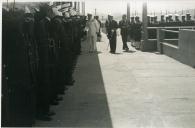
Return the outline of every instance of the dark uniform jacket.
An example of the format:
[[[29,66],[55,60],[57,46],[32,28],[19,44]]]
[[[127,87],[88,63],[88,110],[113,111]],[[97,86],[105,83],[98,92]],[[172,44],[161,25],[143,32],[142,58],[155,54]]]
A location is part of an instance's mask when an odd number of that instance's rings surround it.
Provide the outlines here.
[[[128,31],[128,28],[130,24],[130,22],[126,20],[122,20],[119,22],[119,26],[121,30],[121,35],[127,35]]]
[[[135,41],[140,41],[141,39],[141,34],[142,28],[141,29],[142,25],[142,24],[139,20],[139,22],[136,22],[135,26],[134,30],[135,28],[135,32],[134,35],[135,33],[134,37]]]
[[[118,25],[116,21],[114,20],[110,21],[106,21],[106,24],[107,36],[109,39],[112,38],[113,35],[116,35],[116,30],[118,27]],[[113,30],[115,31],[112,31]]]

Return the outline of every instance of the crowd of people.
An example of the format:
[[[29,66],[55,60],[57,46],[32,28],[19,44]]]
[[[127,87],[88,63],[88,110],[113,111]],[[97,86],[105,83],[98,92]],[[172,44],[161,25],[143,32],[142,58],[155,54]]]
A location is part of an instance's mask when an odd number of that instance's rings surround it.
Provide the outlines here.
[[[192,17],[190,13],[186,13],[186,15],[182,14],[184,15],[174,14],[175,15],[171,14],[163,15],[163,14],[161,15],[159,21],[157,16],[153,16],[149,15],[147,17],[148,22],[148,26],[153,27],[158,27],[173,26],[193,26],[195,25],[195,21],[191,19],[193,18]]]
[[[115,54],[116,52],[117,34],[117,30],[120,29],[120,33],[122,38],[123,46],[123,50],[125,51],[129,51],[129,48],[127,42],[130,40],[132,42],[132,46],[136,47],[136,49],[139,49],[141,45],[140,40],[141,42],[141,28],[142,24],[138,16],[134,17],[131,17],[131,21],[127,20],[126,14],[122,16],[122,20],[118,23],[114,20],[112,15],[108,15],[108,18],[105,23],[107,38],[109,39],[110,53]],[[96,45],[97,37],[100,36],[101,38],[100,25],[101,27],[101,22],[97,19],[96,18],[92,19],[92,14],[88,14],[88,20],[86,24],[87,37],[87,41],[89,45],[90,46],[88,51],[91,52],[96,52],[97,50]]]
[[[39,8],[33,8],[33,12],[27,5],[24,10],[20,9],[10,10],[3,8],[2,19],[2,79],[2,126],[32,126],[36,119],[49,121],[53,118],[50,117],[56,113],[50,110],[50,105],[57,105],[62,98],[62,94],[64,94],[68,87],[74,84],[74,79],[72,75],[75,67],[77,58],[81,51],[81,42],[85,35],[86,37],[86,41],[89,47],[88,53],[97,53],[96,41],[100,41],[102,24],[98,16],[92,16],[92,14],[85,16],[67,12],[63,13],[53,5],[49,4],[40,4]],[[131,41],[131,45],[137,49],[140,49],[141,45],[141,38],[142,24],[138,16],[132,17],[128,20],[126,15],[122,15],[122,18],[119,22],[115,21],[113,15],[108,15],[108,18],[105,23],[106,33],[108,40],[109,38],[110,54],[116,54],[117,32],[119,28],[122,39],[123,47],[121,48],[125,51],[129,51],[129,47],[127,42]],[[173,22],[170,16],[165,22],[161,16],[161,22],[157,22],[157,18],[148,17],[148,25],[150,26],[172,24]],[[181,23],[176,17],[176,23],[195,24],[190,19],[190,15],[187,15],[187,22],[183,16],[183,20]]]
[[[77,15],[72,15],[68,13],[63,15],[55,6],[43,3],[36,8],[25,6],[25,9],[11,9],[3,8],[2,19],[2,66],[3,64],[2,73],[2,126],[6,127],[13,126],[32,126],[38,118],[38,120],[50,121],[55,113],[50,108],[51,105],[57,105],[62,98],[62,95],[65,94],[68,87],[74,85],[74,79],[72,75],[75,67],[77,58],[81,51],[81,39],[84,34],[84,30],[86,22],[85,16]]]
[[[51,105],[58,105],[60,100],[62,100],[62,95],[65,94],[68,87],[74,84],[74,79],[72,75],[75,67],[77,58],[81,51],[81,41],[86,38],[87,43],[89,46],[88,52],[92,53],[97,52],[96,42],[101,39],[101,30],[102,24],[97,15],[93,19],[91,14],[88,14],[88,18],[83,15],[72,15],[68,12],[62,13],[53,5],[43,3],[34,8],[26,6],[24,9],[11,9],[3,8],[2,19],[2,27],[3,25],[2,33],[2,66],[3,64],[2,73],[2,126],[32,126],[38,118],[38,120],[50,121],[55,113],[50,108]],[[123,50],[128,51],[129,49],[127,43],[129,34],[131,35],[131,39],[135,41],[140,41],[141,35],[137,37],[134,30],[139,30],[135,26],[139,24],[140,29],[142,24],[137,16],[134,21],[128,22],[125,15],[123,15],[122,19],[118,24],[110,14],[105,24],[110,45],[110,53],[114,54],[116,51],[116,40],[117,36],[116,31],[120,27],[123,44]]]
[[[127,42],[131,42],[131,46],[135,47],[136,49],[140,49],[141,47],[142,27],[142,23],[140,20],[139,16],[132,17],[128,20],[126,15],[122,15],[122,20],[120,20],[118,24],[116,20],[114,20],[112,15],[108,15],[108,17],[105,24],[107,37],[109,40],[110,49],[110,53],[114,54],[116,52],[117,34],[117,30],[120,29],[120,34],[122,38],[123,46],[123,50],[125,51],[129,51],[129,48]],[[147,17],[148,27],[157,27],[176,26],[193,26],[195,25],[195,21],[193,20],[192,20],[191,16],[188,12],[186,15],[182,15],[180,21],[180,16],[181,15],[175,14],[174,18],[173,15],[161,15],[160,21],[159,21],[157,16],[152,16],[148,15]],[[97,24],[97,20],[94,18],[93,20],[91,14],[89,14],[88,17],[89,20],[86,27],[90,28],[88,32],[88,43],[92,49],[88,50],[91,52],[92,51],[96,51],[97,49],[95,44],[96,42],[97,35],[101,35],[99,31],[99,27],[101,23]],[[151,39],[155,39],[157,38],[157,34],[156,29],[148,29],[148,38]],[[166,38],[179,38],[177,37],[179,36],[174,33],[166,33]],[[171,30],[177,30],[180,28],[171,28]],[[92,34],[93,36],[89,35]],[[93,23],[95,24],[90,24]]]
[[[149,15],[147,17],[148,24],[148,27],[178,27],[178,28],[169,28],[169,30],[179,31],[179,28],[181,26],[185,27],[186,26],[195,26],[195,22],[192,18],[191,14],[187,13],[185,15],[183,14],[184,15],[174,14],[175,15],[171,14],[163,15],[163,13],[160,17],[160,18],[159,20],[157,16],[153,16]],[[148,29],[148,38],[151,39],[156,39],[157,37],[157,33],[156,29]],[[174,39],[178,38],[178,34],[176,33],[172,33],[168,32],[170,33],[165,33],[165,37],[168,39]]]

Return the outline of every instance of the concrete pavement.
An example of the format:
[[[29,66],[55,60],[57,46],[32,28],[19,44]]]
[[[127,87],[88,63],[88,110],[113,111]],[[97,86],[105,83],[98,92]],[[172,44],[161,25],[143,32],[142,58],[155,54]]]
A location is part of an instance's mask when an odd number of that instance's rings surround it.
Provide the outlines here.
[[[85,127],[94,128],[92,127],[101,128],[154,128],[195,128],[195,69],[192,68],[164,55],[160,55],[156,53],[140,52],[130,47],[131,53],[122,52],[122,46],[121,37],[119,36],[117,40],[117,54],[110,54],[107,48],[108,42],[105,35],[103,35],[103,42],[97,42],[99,54],[90,54],[86,52],[86,42],[83,42],[83,52],[78,61],[77,67],[74,74],[74,77],[76,81],[74,86],[69,88],[69,89],[64,96],[64,100],[59,105],[52,108],[56,113],[52,121],[48,122],[37,121],[36,126],[57,127],[79,127],[77,128]]]

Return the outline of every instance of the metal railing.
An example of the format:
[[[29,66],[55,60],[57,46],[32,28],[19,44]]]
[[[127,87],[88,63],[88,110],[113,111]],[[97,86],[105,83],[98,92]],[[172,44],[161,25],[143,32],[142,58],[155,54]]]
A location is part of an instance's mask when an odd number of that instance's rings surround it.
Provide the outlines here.
[[[173,46],[174,47],[178,47],[179,35],[179,30],[184,29],[192,29],[190,28],[194,29],[195,27],[194,25],[193,27],[191,26],[187,27],[161,27],[157,28],[157,46],[158,52],[159,50],[161,54],[163,52],[162,47],[162,43],[165,43]],[[176,37],[175,34],[177,35],[177,38],[171,38],[167,39],[166,36],[167,33],[171,33],[175,35],[173,36]],[[168,30],[171,29],[177,29],[177,31],[175,30]],[[170,37],[170,34],[169,35]]]
[[[156,33],[154,34],[153,32],[154,36],[156,34],[156,38],[155,36],[152,40],[158,40],[157,39],[157,34],[158,29],[161,29],[165,31],[165,32],[178,33],[179,33],[179,30],[186,29],[193,29],[191,30],[195,29],[195,26],[171,26],[173,27],[170,26],[166,27],[147,27],[148,30],[152,30],[152,29],[157,31],[155,31]],[[150,35],[148,35],[146,36],[150,37]],[[152,39],[148,38],[148,40],[150,40]],[[175,30],[170,30],[170,29],[174,29]],[[148,34],[150,34],[149,32]]]
[[[159,29],[157,28],[162,29],[171,29],[178,28],[179,30],[182,29],[195,29],[195,26],[171,26],[173,27],[169,26],[171,27],[147,27],[147,29]]]
[[[165,29],[161,29],[162,31],[174,33],[179,33],[179,31],[169,30]]]

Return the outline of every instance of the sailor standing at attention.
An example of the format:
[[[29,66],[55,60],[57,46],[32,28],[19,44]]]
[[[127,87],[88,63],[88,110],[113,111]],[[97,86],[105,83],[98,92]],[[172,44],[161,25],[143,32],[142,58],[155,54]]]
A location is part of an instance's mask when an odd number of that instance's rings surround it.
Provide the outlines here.
[[[130,24],[129,21],[128,22],[125,14],[124,16],[123,14],[122,19],[119,23],[120,30],[122,38],[123,46],[123,50],[124,50],[128,51],[129,49],[127,44],[128,32],[128,28]]]

